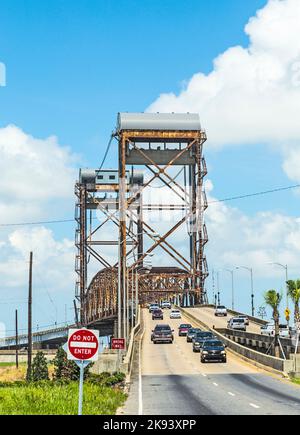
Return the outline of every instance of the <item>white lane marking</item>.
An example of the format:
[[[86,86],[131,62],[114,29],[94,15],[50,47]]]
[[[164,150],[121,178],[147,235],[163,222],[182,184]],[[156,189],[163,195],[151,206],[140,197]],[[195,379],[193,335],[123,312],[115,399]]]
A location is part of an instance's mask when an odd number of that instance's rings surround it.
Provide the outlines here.
[[[257,409],[261,408],[257,405],[252,403],[251,403],[249,405],[254,408]]]
[[[213,383],[214,386],[218,387],[218,384],[217,383]]]
[[[145,325],[143,331],[139,344],[139,383],[138,402],[139,402],[138,409],[138,415],[143,415],[143,405],[142,386],[142,372],[141,357],[141,353],[142,341],[144,336],[145,330]]]
[[[235,394],[231,392],[228,392],[229,395],[233,397],[235,397]]]
[[[204,377],[207,377],[207,375],[202,373],[201,375]]]

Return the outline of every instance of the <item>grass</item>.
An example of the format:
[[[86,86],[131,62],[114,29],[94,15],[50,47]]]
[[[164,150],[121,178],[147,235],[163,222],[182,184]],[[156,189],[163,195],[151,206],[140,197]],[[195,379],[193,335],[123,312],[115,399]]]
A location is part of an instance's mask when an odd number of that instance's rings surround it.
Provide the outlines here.
[[[78,382],[73,382],[60,384],[49,381],[36,384],[28,384],[21,382],[0,385],[0,415],[72,415],[77,414],[78,400]],[[93,381],[86,381],[84,385],[84,390],[83,413],[87,415],[100,415],[102,414],[111,415],[115,414],[117,408],[124,403],[126,396],[120,388],[112,388]]]
[[[300,385],[300,378],[291,378],[292,382],[298,385]]]
[[[26,375],[27,365],[25,364],[20,364],[18,369],[16,369],[15,365],[7,365],[7,363],[6,363],[0,366],[0,382],[8,382],[21,381],[25,379]]]

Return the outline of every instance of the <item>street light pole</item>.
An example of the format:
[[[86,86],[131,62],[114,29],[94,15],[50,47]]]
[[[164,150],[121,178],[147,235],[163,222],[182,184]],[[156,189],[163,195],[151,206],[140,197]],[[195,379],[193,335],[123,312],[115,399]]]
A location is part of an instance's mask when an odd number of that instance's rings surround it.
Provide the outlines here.
[[[232,309],[233,311],[235,306],[234,301],[234,271],[229,269],[224,269],[231,274],[232,286]]]
[[[287,281],[288,283],[288,265],[286,265],[279,263],[275,262],[267,263],[267,264],[272,265],[276,265],[283,268],[285,271],[285,277],[286,295],[286,308],[289,309],[289,301],[288,286]],[[289,322],[288,323],[289,325]]]
[[[217,271],[217,282],[218,298],[218,305],[220,305],[220,294],[219,279],[219,271]]]
[[[254,318],[255,312],[254,297],[254,293],[253,276],[253,269],[245,266],[237,266],[236,269],[244,269],[249,271],[250,272],[251,280],[251,307],[252,315]]]

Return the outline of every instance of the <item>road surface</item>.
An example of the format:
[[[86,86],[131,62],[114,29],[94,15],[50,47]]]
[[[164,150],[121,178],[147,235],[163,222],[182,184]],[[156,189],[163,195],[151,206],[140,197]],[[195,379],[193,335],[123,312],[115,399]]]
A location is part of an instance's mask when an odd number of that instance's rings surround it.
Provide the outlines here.
[[[215,311],[213,308],[205,307],[200,308],[185,309],[190,313],[201,320],[211,328],[215,325],[216,328],[226,328],[228,320],[235,316],[228,314],[228,317],[217,317],[214,315]],[[247,332],[258,334],[260,334],[260,325],[250,321],[249,326],[247,326]]]
[[[132,379],[133,383],[128,400],[120,413],[130,415],[155,415],[159,416],[168,415],[254,415],[259,414],[268,415],[300,415],[300,388],[287,381],[258,369],[234,356],[229,353],[227,364],[211,363],[201,365],[199,354],[192,353],[192,345],[186,342],[186,337],[178,337],[177,330],[180,323],[189,322],[185,319],[179,320],[169,320],[169,311],[165,311],[165,318],[163,322],[152,321],[151,316],[146,310],[142,310],[142,328],[144,332],[139,351],[135,357]],[[174,330],[175,339],[173,344],[153,344],[150,339],[151,331],[157,323],[169,323]]]

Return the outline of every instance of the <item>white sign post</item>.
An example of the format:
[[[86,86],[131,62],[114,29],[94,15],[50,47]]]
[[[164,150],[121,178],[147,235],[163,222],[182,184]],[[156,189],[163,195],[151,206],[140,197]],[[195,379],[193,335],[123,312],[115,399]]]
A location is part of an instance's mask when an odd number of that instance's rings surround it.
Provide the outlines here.
[[[99,331],[95,330],[89,330],[84,328],[82,329],[69,329],[67,348],[67,356],[69,360],[73,360],[78,366],[80,369],[79,392],[78,415],[82,415],[83,389],[84,373],[84,369],[92,362],[98,360],[99,340]]]

